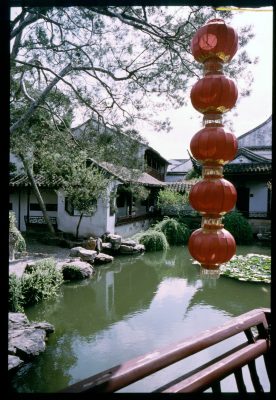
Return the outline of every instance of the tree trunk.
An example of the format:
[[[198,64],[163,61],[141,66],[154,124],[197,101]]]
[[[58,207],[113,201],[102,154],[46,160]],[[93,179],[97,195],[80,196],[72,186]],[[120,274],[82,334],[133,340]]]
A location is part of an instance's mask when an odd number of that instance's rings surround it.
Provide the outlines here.
[[[42,212],[46,223],[48,227],[50,232],[54,235],[55,231],[50,219],[48,216],[44,202],[34,178],[32,169],[31,169],[29,164],[27,160],[21,156],[22,157],[20,157],[22,161],[29,180],[32,188],[33,190]]]
[[[83,217],[83,213],[81,213],[78,223],[77,227],[76,228],[76,239],[78,239],[79,233],[79,229],[81,221]]]

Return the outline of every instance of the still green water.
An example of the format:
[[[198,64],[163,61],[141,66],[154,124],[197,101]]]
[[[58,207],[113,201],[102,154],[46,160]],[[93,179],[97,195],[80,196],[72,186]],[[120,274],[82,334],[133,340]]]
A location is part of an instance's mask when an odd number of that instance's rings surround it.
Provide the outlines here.
[[[43,302],[27,309],[26,314],[30,321],[46,321],[54,325],[55,331],[49,338],[45,352],[41,354],[33,361],[23,366],[13,378],[11,384],[15,392],[56,392],[82,379],[132,358],[184,339],[205,330],[223,324],[232,317],[258,307],[270,307],[270,285],[266,284],[242,282],[222,276],[218,279],[207,279],[200,275],[200,266],[193,264],[186,246],[171,247],[166,253],[147,253],[137,256],[117,256],[113,263],[98,267],[93,279],[63,285],[58,298]],[[242,333],[224,343],[219,344],[217,349],[210,348],[159,373],[129,386],[121,391],[138,392],[148,392],[154,390],[168,381],[181,375],[191,366],[195,368],[201,364],[206,362],[220,351],[226,351],[234,344],[244,342],[244,337]],[[270,255],[270,248],[258,244],[258,246],[238,246],[237,254],[256,253]],[[259,358],[257,365],[265,391],[270,389],[263,372],[263,360]],[[236,391],[235,385],[229,376],[222,383],[222,391]],[[249,373],[245,370],[245,380]],[[249,392],[252,387],[247,383]]]

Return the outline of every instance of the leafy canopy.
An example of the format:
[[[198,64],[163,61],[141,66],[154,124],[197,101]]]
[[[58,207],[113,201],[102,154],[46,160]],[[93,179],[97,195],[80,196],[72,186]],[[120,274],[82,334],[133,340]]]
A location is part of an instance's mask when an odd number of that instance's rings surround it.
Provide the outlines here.
[[[180,107],[188,100],[187,93],[191,85],[201,74],[201,65],[195,62],[190,52],[190,41],[196,30],[212,17],[221,17],[228,21],[231,17],[231,12],[215,12],[212,7],[120,6],[109,6],[95,7],[23,7],[11,19],[11,95],[14,108],[19,112],[12,121],[11,132],[15,131],[21,127],[30,119],[37,108],[50,106],[53,116],[57,109],[48,102],[49,94],[56,89],[70,97],[70,108],[74,118],[90,118],[92,115],[100,121],[119,128],[133,127],[136,120],[152,122],[157,129],[169,129],[169,122],[160,120],[161,111],[170,104],[174,107]],[[248,96],[252,79],[248,66],[253,62],[242,49],[227,68],[227,75],[239,77],[240,93]],[[253,36],[249,26],[240,29],[240,48],[244,47]],[[55,98],[55,105],[60,101]]]

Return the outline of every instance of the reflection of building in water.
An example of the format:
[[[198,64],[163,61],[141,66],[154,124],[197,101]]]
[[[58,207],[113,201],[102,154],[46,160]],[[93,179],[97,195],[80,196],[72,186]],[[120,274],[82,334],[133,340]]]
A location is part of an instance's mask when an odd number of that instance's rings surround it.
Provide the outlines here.
[[[108,271],[105,275],[105,279],[106,283],[105,292],[106,298],[105,302],[105,306],[106,316],[109,318],[107,319],[112,318],[112,316],[115,310],[114,309],[114,272],[112,271]]]
[[[110,322],[114,322],[129,314],[142,309],[147,309],[151,302],[159,282],[158,277],[154,269],[149,266],[142,264],[140,260],[136,260],[128,265],[122,266],[118,269],[114,268],[101,268],[98,272],[100,277],[97,281],[93,288],[95,292],[95,311],[100,319]],[[145,279],[140,279],[142,275]]]

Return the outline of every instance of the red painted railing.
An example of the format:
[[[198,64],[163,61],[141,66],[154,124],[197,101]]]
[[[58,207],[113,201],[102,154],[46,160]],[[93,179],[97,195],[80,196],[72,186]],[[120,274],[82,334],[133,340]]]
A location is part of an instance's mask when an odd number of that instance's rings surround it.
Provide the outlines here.
[[[220,381],[229,375],[234,374],[239,393],[246,393],[246,386],[243,380],[242,367],[248,365],[252,382],[255,392],[263,392],[263,388],[258,376],[255,361],[258,357],[263,356],[269,382],[271,378],[272,367],[271,354],[270,331],[270,309],[256,309],[234,318],[229,322],[217,328],[203,332],[196,336],[162,349],[157,350],[121,364],[90,377],[66,388],[62,392],[80,393],[85,392],[115,392],[137,381],[190,356],[240,333],[244,332],[246,338],[245,342],[194,370],[159,388],[155,392],[171,393],[186,392],[202,392],[211,387],[214,392],[221,392]]]

